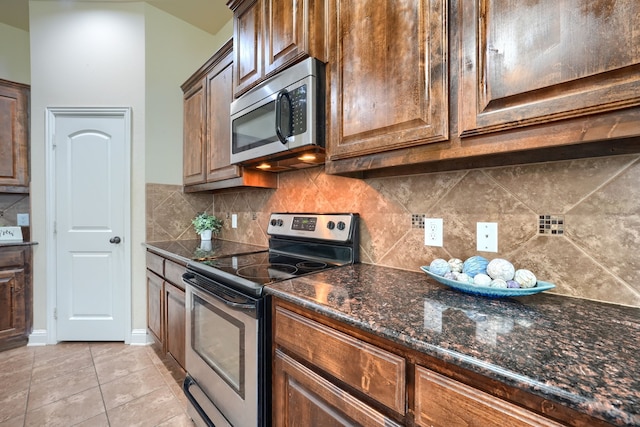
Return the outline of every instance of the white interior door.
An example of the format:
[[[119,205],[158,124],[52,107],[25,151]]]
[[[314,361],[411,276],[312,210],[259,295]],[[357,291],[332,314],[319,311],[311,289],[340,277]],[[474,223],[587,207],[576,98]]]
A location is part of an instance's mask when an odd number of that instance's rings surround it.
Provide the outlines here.
[[[56,328],[58,341],[124,341],[126,337],[126,319],[130,319],[130,298],[126,297],[130,289],[130,261],[127,248],[129,237],[126,233],[129,204],[129,123],[128,110],[119,110],[119,114],[93,109],[88,111],[76,110],[62,114],[53,113],[53,126],[52,145],[54,164],[55,219],[53,224],[56,249]]]

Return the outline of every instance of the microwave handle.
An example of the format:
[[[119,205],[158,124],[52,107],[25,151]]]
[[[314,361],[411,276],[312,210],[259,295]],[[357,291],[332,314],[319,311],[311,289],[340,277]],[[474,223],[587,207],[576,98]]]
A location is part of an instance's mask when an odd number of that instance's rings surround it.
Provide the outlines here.
[[[292,105],[291,98],[288,91],[285,89],[283,89],[278,93],[275,104],[276,112],[276,121],[275,126],[276,134],[278,138],[282,144],[287,144],[287,138],[291,135],[292,115]],[[282,116],[283,99],[285,97],[288,109],[286,128],[286,134],[287,135],[283,134],[282,123]]]

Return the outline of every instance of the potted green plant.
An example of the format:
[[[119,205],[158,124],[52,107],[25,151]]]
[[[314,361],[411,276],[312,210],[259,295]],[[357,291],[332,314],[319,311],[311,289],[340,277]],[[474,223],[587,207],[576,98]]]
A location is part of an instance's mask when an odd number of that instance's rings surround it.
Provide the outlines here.
[[[223,225],[223,221],[215,216],[216,215],[211,215],[205,212],[201,212],[191,221],[197,234],[201,235],[201,240],[211,240],[212,234],[217,235],[220,231]]]

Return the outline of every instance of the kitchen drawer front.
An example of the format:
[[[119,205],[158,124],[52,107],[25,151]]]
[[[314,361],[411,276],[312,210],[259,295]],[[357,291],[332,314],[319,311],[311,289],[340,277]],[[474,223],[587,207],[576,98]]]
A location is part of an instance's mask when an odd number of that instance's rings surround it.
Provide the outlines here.
[[[285,354],[281,350],[276,350],[274,361],[274,399],[273,426],[287,426],[298,425],[302,426],[315,425],[321,426],[346,425],[345,420],[352,420],[354,425],[377,427],[401,427],[396,422],[338,387],[311,370]]]
[[[187,269],[183,266],[167,259],[164,266],[165,272],[164,276],[166,280],[167,280],[182,290],[184,290],[184,286],[182,280],[182,276]]]
[[[164,277],[164,263],[165,259],[157,254],[147,251],[146,256],[146,265],[148,269],[154,272],[160,276]]]
[[[310,362],[327,373],[404,416],[406,407],[405,394],[406,363],[403,358],[372,345],[280,307],[276,307],[275,316],[275,342],[294,354]]]
[[[0,251],[0,268],[10,268],[14,267],[21,268],[24,266],[25,262],[24,253],[25,253],[23,249],[5,249]]]
[[[422,367],[416,366],[415,380],[416,384],[415,396],[416,420],[417,425],[432,427],[466,427],[470,425],[488,426],[489,425],[517,427],[528,426],[562,426],[542,416],[481,391]]]

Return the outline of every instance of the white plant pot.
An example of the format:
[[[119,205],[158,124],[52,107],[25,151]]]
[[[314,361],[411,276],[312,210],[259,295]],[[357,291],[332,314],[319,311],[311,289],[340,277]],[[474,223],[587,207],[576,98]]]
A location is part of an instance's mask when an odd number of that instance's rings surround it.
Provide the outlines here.
[[[211,240],[212,236],[212,230],[204,230],[200,235],[202,240],[204,241]]]

